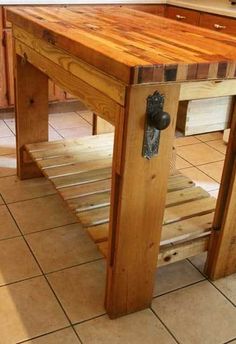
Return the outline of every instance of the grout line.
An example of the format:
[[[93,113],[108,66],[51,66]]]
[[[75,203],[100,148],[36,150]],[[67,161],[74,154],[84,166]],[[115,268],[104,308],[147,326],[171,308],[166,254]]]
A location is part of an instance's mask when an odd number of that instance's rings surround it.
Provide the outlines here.
[[[152,300],[157,299],[160,297],[170,294],[173,292],[174,292],[190,287],[194,285],[198,284],[207,280],[206,276],[203,275],[203,279],[199,280],[200,281],[193,282],[187,285],[180,287],[178,287],[175,289],[165,292],[164,293],[153,297]]]
[[[228,300],[226,301],[228,301],[235,307],[236,307],[236,303],[235,305],[234,302],[230,299],[216,286],[211,280],[207,278],[207,279],[212,286],[226,299]]]
[[[107,313],[105,312],[101,314],[87,319],[85,320],[80,321],[73,324],[73,326],[75,326],[88,322],[99,318],[105,316],[103,315],[107,315]]]
[[[5,120],[5,118],[3,121],[8,128],[13,134],[15,137],[16,134],[15,133],[7,123]]]
[[[158,315],[152,308],[151,306],[150,308],[149,308],[154,315],[161,323],[167,331],[175,341],[177,344],[181,344],[180,343],[175,336],[167,326]]]
[[[32,232],[23,233],[22,236],[25,237],[32,234],[43,232],[55,229],[59,229],[63,227],[72,225],[76,224],[80,225],[78,221],[74,221],[76,222],[72,222],[67,224],[57,226],[44,229],[40,230],[39,230]]]
[[[0,285],[0,289],[4,287],[6,287],[19,283],[30,280],[40,277],[44,277],[43,276],[42,272],[41,274],[36,275],[22,279],[17,280],[17,281],[6,283],[7,284]]]
[[[203,276],[205,276],[205,280],[207,280],[221,295],[235,307],[236,307],[236,303],[235,305],[232,300],[230,300],[216,285],[207,277],[209,276],[204,275],[205,274],[190,261],[192,260],[187,259],[191,265],[192,264]]]
[[[27,343],[29,341],[43,337],[47,335],[55,333],[65,329],[71,328],[71,326],[68,326],[55,330],[48,332],[45,333],[37,336],[32,337],[22,341],[16,342],[16,344]]]
[[[229,341],[228,341],[223,344],[229,344],[236,340],[236,337],[235,337]]]
[[[54,193],[38,196],[34,197],[25,199],[21,199],[16,201],[10,202],[6,202],[6,204],[10,205],[22,202],[25,202],[38,199],[52,196],[57,195],[58,195],[58,193],[55,188],[55,193],[53,190],[52,192]]]
[[[91,260],[85,262],[72,265],[70,265],[70,266],[55,270],[47,272],[44,272],[44,275],[47,276],[51,275],[51,274],[60,272],[66,270],[73,268],[82,266],[88,264],[103,260],[104,259],[106,258],[102,257],[100,258],[98,258]]]
[[[53,294],[61,308],[66,318],[71,326],[72,326],[72,324],[69,318],[60,301],[45,275],[41,266],[33,251],[27,241],[23,235],[21,230],[12,214],[9,208],[8,209],[14,220],[18,228],[22,235],[24,240],[30,251],[36,262],[37,263],[40,270],[43,276],[42,276],[48,285]],[[77,337],[79,338],[78,335]]]

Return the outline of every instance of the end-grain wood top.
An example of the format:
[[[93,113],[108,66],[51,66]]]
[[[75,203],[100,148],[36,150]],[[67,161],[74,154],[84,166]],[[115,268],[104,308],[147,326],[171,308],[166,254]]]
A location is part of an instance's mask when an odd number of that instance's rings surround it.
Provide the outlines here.
[[[61,6],[55,7],[46,6],[42,7],[12,7],[8,9],[8,20],[21,27],[38,37],[76,56],[102,71],[128,84],[176,81],[236,78],[236,38],[223,34],[185,24],[131,9],[112,6]]]

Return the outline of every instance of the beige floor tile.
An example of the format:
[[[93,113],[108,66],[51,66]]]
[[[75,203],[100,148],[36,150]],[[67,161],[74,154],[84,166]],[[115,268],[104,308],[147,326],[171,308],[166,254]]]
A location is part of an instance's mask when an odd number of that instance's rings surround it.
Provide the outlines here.
[[[10,154],[12,155],[1,155],[0,158],[0,177],[2,177],[14,175],[16,174],[16,155],[14,154]]]
[[[98,251],[96,245],[91,240],[84,229],[83,230],[79,224],[72,224],[74,225],[69,225],[55,229],[45,231],[26,235],[26,239],[45,273],[55,271],[64,268],[98,259],[102,257]]]
[[[104,260],[99,261],[90,263],[57,272],[47,275],[47,277],[52,287],[55,292],[72,323],[76,323],[105,313],[104,305],[105,281],[106,270]]]
[[[74,216],[65,206],[63,202],[58,195],[53,195],[40,198],[25,201],[9,204],[9,207],[15,219],[23,233],[30,233],[38,231],[52,228],[69,224],[77,222]]]
[[[82,125],[87,123],[84,119],[79,116],[76,112],[70,112],[66,113],[62,113],[50,114],[49,117],[49,122],[51,126],[57,130],[72,128],[76,128]]]
[[[195,144],[199,143],[199,140],[193,136],[188,136],[190,137],[177,137],[175,140],[175,145],[176,147],[180,147],[182,146]]]
[[[215,190],[215,189],[219,188],[219,183],[218,183],[214,180],[202,172],[197,168],[196,167],[192,167],[190,168],[182,169],[181,172],[182,173],[188,177],[193,181],[194,181],[197,186],[200,186],[207,191]]]
[[[181,344],[220,344],[228,341],[236,337],[236,308],[207,281],[204,281],[197,284],[165,295],[158,298],[153,301],[152,307],[157,314]]]
[[[4,119],[4,121],[6,124],[15,135],[16,133],[15,120],[14,118],[10,118],[8,119]]]
[[[0,285],[2,285],[14,282],[28,278],[36,276],[41,274],[40,270],[33,256],[23,238],[24,237],[19,237],[0,241]]]
[[[208,145],[204,143],[199,143],[197,144],[182,146],[177,148],[177,154],[190,163],[194,165],[201,165],[213,162],[223,160],[225,156],[221,153],[212,148]]]
[[[4,203],[4,201],[1,195],[0,196],[0,205],[3,205]]]
[[[1,205],[0,208],[0,220],[1,218],[0,225],[0,239],[3,239],[12,237],[16,236],[20,236],[21,234],[16,225],[10,213],[5,205]]]
[[[10,177],[0,178],[0,192],[6,203],[16,202],[43,196],[55,194],[56,193],[55,189],[50,182],[43,178],[36,178],[25,180],[21,180],[16,176],[8,176]]]
[[[86,122],[87,123],[80,126],[81,127],[67,129],[63,129],[59,130],[60,135],[64,138],[67,139],[72,138],[76,138],[86,136],[88,136],[92,134],[92,127]]]
[[[78,338],[74,332],[72,328],[65,328],[67,329],[60,330],[50,334],[31,340],[24,342],[26,344],[79,344],[80,342]]]
[[[201,254],[190,258],[189,259],[194,266],[200,271],[202,272],[200,273],[204,273],[204,269],[207,257],[207,253],[205,252]]]
[[[188,261],[184,260],[179,262],[162,267],[157,270],[154,291],[154,297],[174,290],[194,283],[204,279],[203,275],[188,262]]]
[[[0,289],[0,315],[1,321],[0,323],[1,343],[8,344],[12,344],[38,336],[45,333],[65,327],[69,325],[68,321],[65,316],[56,299],[47,283],[43,277],[37,277],[32,279],[2,287]]]
[[[5,137],[14,136],[14,135],[11,130],[10,130],[6,124],[3,120],[0,120],[0,136],[1,138]]]
[[[53,129],[50,125],[49,130],[49,141],[61,140],[62,138],[55,129]]]
[[[179,156],[177,154],[176,159],[176,168],[179,170],[185,168],[192,167],[192,165],[185,160]]]
[[[89,123],[92,125],[93,123],[93,113],[90,111],[78,111],[77,113],[84,119]]]
[[[223,278],[222,278],[213,282],[216,287],[228,298],[236,305],[236,274],[233,274],[227,277]]]
[[[221,132],[211,132],[213,133],[209,133],[197,135],[195,137],[203,142],[207,142],[215,140],[218,140],[223,138],[223,133]]]
[[[223,139],[219,139],[221,140],[216,140],[208,142],[207,144],[218,151],[224,154],[226,154],[227,146],[223,141]]]
[[[217,181],[219,183],[221,182],[221,178],[223,170],[224,162],[225,161],[217,161],[219,162],[215,162],[199,166],[198,165],[198,169],[199,169],[210,177]]]
[[[81,339],[84,344],[145,344],[172,344],[177,343],[167,331],[156,316],[152,312],[149,308],[142,311],[119,318],[120,319],[110,320],[107,315],[92,320],[75,326],[75,328]]]
[[[12,136],[8,137],[0,138],[0,155],[8,155],[15,154],[16,151],[16,147],[15,136]]]

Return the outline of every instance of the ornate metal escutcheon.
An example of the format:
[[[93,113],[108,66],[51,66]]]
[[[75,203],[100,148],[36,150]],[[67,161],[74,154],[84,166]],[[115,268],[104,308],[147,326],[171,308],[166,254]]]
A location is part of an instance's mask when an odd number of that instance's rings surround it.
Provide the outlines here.
[[[171,121],[170,115],[166,112],[163,111],[164,101],[164,96],[157,91],[155,91],[153,95],[148,96],[147,100],[146,121],[143,148],[143,157],[150,159],[154,156],[158,154],[159,145],[160,139],[160,131],[166,129],[169,125]]]

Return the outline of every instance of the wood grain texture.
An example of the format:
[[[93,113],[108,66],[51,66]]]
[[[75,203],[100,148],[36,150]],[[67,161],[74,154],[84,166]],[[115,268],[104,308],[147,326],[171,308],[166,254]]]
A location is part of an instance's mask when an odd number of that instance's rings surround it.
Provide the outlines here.
[[[73,94],[77,97],[87,106],[93,111],[97,112],[103,118],[111,123],[115,123],[115,118],[120,115],[121,110],[121,106],[110,98],[79,78],[67,71],[59,65],[51,61],[45,57],[39,54],[34,50],[20,41],[15,40],[15,45],[17,54],[21,56],[26,56],[29,62],[40,70],[45,73],[63,89]]]
[[[140,83],[177,81],[207,79],[211,78],[211,65],[217,66],[217,78],[227,78],[227,64],[236,62],[236,38],[201,28],[160,17],[155,21],[153,15],[132,9],[122,7],[118,8],[114,6],[74,6],[54,7],[53,13],[50,7],[14,7],[8,9],[7,14],[9,20],[21,27],[26,28],[29,33],[33,33],[35,37],[41,38],[55,47],[63,49],[72,55],[79,58],[109,75],[113,76],[122,81],[129,84]],[[182,73],[185,66],[186,72]],[[178,70],[181,66],[181,74]]]
[[[16,55],[14,60],[15,66],[15,90],[16,102],[15,100],[16,108],[16,134],[17,156],[17,174],[22,179],[37,177],[42,174],[35,163],[31,161],[26,153],[24,146],[26,143],[46,141],[48,140],[48,80],[47,76],[28,62],[22,60],[20,56]]]
[[[215,279],[223,277],[236,272],[236,215],[235,217],[236,209],[236,134],[236,103],[235,101],[232,116],[231,128],[223,172],[221,181],[221,185],[219,193],[213,225],[214,231],[212,231],[208,256],[205,269],[210,278]]]

